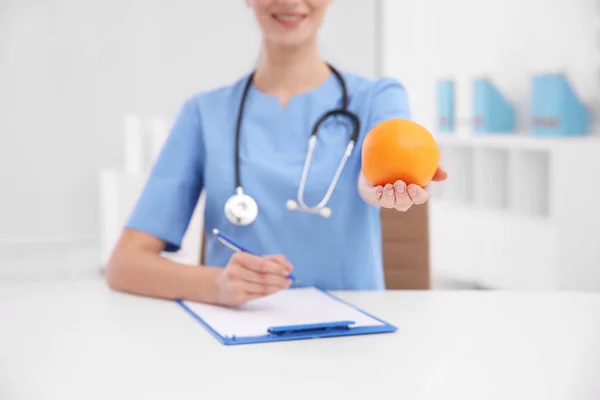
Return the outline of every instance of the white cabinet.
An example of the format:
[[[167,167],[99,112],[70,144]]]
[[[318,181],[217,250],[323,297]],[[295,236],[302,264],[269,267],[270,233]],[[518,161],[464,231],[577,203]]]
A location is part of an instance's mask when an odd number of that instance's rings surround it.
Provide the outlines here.
[[[595,137],[566,139],[534,138],[520,135],[471,136],[437,135],[442,155],[442,165],[449,170],[449,181],[432,187],[432,198],[430,202],[431,260],[434,279],[459,281],[491,288],[541,290],[553,289],[600,290],[600,187],[597,183],[600,172],[600,139]]]

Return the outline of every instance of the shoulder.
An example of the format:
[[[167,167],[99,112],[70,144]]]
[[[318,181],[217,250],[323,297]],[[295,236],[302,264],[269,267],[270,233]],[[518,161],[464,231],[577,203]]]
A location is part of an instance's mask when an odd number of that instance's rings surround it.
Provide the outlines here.
[[[385,76],[375,79],[354,73],[344,71],[341,73],[345,80],[348,88],[349,93],[353,96],[357,96],[364,99],[368,97],[372,99],[387,91],[392,91],[406,95],[406,91],[402,82],[390,76]]]
[[[195,92],[184,101],[184,107],[190,107],[194,108],[198,111],[208,108],[217,108],[226,103],[230,102],[239,97],[239,95],[243,90],[247,80],[247,76],[243,76],[228,84],[222,85],[203,91]]]
[[[410,119],[411,117],[407,91],[403,83],[393,77],[387,76],[374,79],[369,78],[356,74],[343,71],[342,75],[346,81],[350,98],[350,104],[365,122],[365,127],[368,129],[380,122],[387,119],[396,118]]]
[[[205,134],[206,130],[215,124],[222,123],[223,118],[215,118],[215,116],[223,116],[227,114],[227,110],[229,110],[228,103],[232,101],[236,92],[243,89],[245,79],[241,78],[234,83],[199,92],[193,93],[180,101],[176,115],[168,135],[168,141],[181,147],[196,148],[201,148],[204,144]],[[195,145],[189,146],[190,142]]]

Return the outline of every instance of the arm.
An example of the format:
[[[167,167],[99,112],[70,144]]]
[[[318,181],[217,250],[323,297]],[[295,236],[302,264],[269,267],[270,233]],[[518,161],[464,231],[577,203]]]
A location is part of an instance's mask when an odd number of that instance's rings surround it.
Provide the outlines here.
[[[159,255],[166,243],[149,234],[132,229],[126,228],[116,246],[108,265],[106,277],[109,287],[115,290],[146,296],[174,300],[178,299],[229,306],[239,306],[251,300],[269,295],[290,287],[291,281],[288,277],[294,267],[282,255],[269,255],[261,257],[241,252],[233,254],[226,268],[203,266],[188,266],[173,262]]]
[[[213,303],[218,303],[217,280],[221,269],[202,266],[185,266],[162,257],[161,253],[165,247],[165,242],[149,234],[132,229],[125,228],[115,248],[107,266],[106,277],[107,283],[112,289],[129,293],[153,297],[169,299],[183,299],[200,302]]]
[[[203,134],[198,107],[193,101],[188,101],[183,107],[153,168],[145,187],[115,248],[107,266],[106,281],[112,289],[150,297],[191,300],[197,302],[235,306],[289,287],[291,283],[288,276],[293,268],[285,258],[279,255],[260,257],[245,253],[234,253],[225,268],[208,266],[187,266],[169,260],[162,256],[162,251],[178,251],[203,188],[204,152]]]
[[[216,283],[218,269],[206,267],[192,267],[179,264],[162,257],[161,252],[178,250],[203,186],[202,176],[204,157],[204,150],[199,111],[193,100],[188,100],[181,109],[147,181],[143,191],[109,260],[106,276],[108,285],[113,289],[137,294],[170,299],[181,298],[205,302],[215,302],[217,298]]]

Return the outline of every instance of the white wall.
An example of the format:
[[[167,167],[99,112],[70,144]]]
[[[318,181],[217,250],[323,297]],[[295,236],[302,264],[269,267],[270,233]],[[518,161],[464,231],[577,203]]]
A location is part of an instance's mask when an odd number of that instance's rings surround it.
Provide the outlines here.
[[[454,145],[454,161],[449,163],[449,181],[441,185],[433,184],[430,205],[432,278],[436,287],[440,278],[514,289],[567,287],[572,288],[597,287],[597,230],[592,221],[600,220],[598,208],[590,205],[600,202],[599,192],[576,179],[589,182],[598,165],[585,151],[571,151],[556,144],[547,150],[541,145],[538,153],[519,152],[520,141],[499,138],[498,146],[476,147],[474,153],[457,153],[456,149],[472,149],[468,141],[455,141],[448,137],[443,152]],[[384,32],[383,73],[394,76],[406,84],[415,119],[436,133],[436,81],[447,77],[457,82],[457,121],[472,119],[470,94],[472,79],[483,75],[490,78],[517,106],[519,122],[523,124],[528,112],[530,79],[533,74],[554,71],[565,71],[579,96],[599,115],[600,85],[600,3],[596,0],[384,0]],[[537,197],[536,189],[550,186],[542,203],[552,205],[554,211],[545,218],[537,218],[518,212],[519,205]],[[550,154],[548,168],[537,171],[523,158],[522,154]],[[445,200],[451,193],[476,193],[475,200]],[[482,207],[481,203],[502,203],[501,198],[510,198],[508,207]],[[481,176],[494,170],[511,173],[509,179],[504,174]],[[461,123],[459,129],[463,135],[470,133],[469,126]],[[579,194],[574,196],[564,193],[570,186]],[[597,120],[593,135],[600,136]],[[503,156],[501,165],[493,154]],[[544,240],[550,236],[558,237],[556,241]],[[523,135],[527,131],[520,125]]]
[[[456,79],[458,99],[457,119],[469,118],[470,114],[470,84],[472,79],[481,75],[490,77],[508,97],[519,105],[519,119],[526,115],[528,100],[529,79],[533,73],[561,70],[566,72],[580,95],[587,102],[597,105],[600,98],[600,6],[597,0],[387,0],[383,0],[385,37],[383,72],[398,77],[407,85],[415,119],[431,129],[435,129],[435,79],[448,77]]]
[[[124,116],[131,111],[142,116],[159,116],[171,120],[184,98],[195,92],[228,83],[250,70],[257,56],[259,37],[252,15],[241,0],[208,1],[196,0],[163,1],[159,0],[107,0],[91,2],[76,0],[1,0],[0,5],[0,174],[2,200],[0,210],[0,275],[21,274],[32,262],[45,271],[59,269],[69,260],[75,270],[96,257],[98,242],[98,171],[103,168],[123,166],[122,134]],[[345,0],[334,2],[322,31],[322,49],[328,59],[347,70],[374,76],[377,70],[377,1]]]

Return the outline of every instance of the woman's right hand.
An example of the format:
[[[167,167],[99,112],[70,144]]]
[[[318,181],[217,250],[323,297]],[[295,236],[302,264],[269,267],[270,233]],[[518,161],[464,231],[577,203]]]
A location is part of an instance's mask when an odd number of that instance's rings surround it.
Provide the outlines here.
[[[245,252],[238,252],[233,254],[228,264],[218,276],[217,281],[218,303],[227,306],[239,306],[251,300],[269,295],[288,288],[292,281],[288,278],[293,268],[291,264],[284,256],[276,255],[261,257]]]

